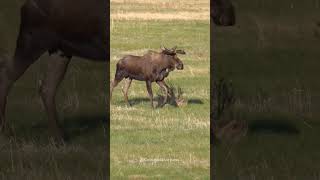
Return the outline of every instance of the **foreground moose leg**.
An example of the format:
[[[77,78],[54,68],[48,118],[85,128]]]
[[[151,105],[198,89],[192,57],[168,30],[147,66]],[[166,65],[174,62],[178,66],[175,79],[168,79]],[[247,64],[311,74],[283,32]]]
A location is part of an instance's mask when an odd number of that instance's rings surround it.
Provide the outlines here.
[[[167,86],[164,81],[157,81],[157,83],[162,89],[163,91],[164,89],[165,94],[163,103],[160,105],[163,106],[167,103],[168,95],[168,90]]]
[[[4,132],[8,130],[7,124],[5,116],[7,97],[8,93],[11,87],[14,83],[25,71],[37,58],[29,58],[24,61],[21,57],[16,56],[13,60],[13,62],[5,62],[1,68],[0,79],[0,127],[0,132]]]
[[[39,88],[41,98],[48,116],[49,126],[51,132],[51,136],[52,134],[56,140],[63,140],[64,136],[63,130],[60,127],[58,121],[58,114],[56,108],[55,98],[57,90],[64,77],[65,74],[70,60],[69,58],[63,58],[57,60],[49,59],[48,68],[45,79],[41,82],[40,89]]]
[[[150,81],[146,81],[146,84],[148,93],[151,103],[151,107],[154,108],[153,101],[153,95],[151,83],[153,82]]]
[[[130,77],[127,81],[126,79],[125,85],[122,90],[123,94],[124,94],[125,100],[128,105],[128,106],[132,106],[131,105],[128,100],[128,91],[130,87],[132,80]]]
[[[31,35],[24,32],[20,32],[17,42],[17,46],[15,52],[14,57],[12,61],[8,60],[4,62],[0,65],[0,132],[4,132],[9,129],[7,129],[7,124],[5,116],[6,106],[7,95],[11,87],[17,79],[19,79],[29,66],[37,60],[45,51],[46,43],[39,41]]]

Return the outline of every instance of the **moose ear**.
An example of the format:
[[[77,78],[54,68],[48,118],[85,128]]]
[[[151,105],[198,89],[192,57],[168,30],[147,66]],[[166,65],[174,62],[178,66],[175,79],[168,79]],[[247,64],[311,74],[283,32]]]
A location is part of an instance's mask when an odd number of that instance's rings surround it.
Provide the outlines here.
[[[162,45],[161,44],[160,48],[163,52],[165,49],[166,48]]]
[[[181,54],[186,54],[184,50],[179,50],[181,49],[177,50],[176,49],[176,53]]]

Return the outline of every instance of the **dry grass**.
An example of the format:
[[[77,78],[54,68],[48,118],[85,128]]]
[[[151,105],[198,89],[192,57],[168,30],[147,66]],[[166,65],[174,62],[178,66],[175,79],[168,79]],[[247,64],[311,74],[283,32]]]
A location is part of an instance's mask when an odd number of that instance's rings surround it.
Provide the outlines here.
[[[185,12],[167,13],[163,13],[143,12],[130,12],[122,13],[119,12],[111,14],[111,19],[118,20],[209,20],[209,12]]]
[[[177,1],[169,0],[161,1],[139,0],[133,0],[129,1],[125,0],[114,0],[110,2],[112,7],[111,10],[111,20],[209,20],[210,2],[209,0],[191,1],[183,1],[179,0]]]
[[[70,145],[64,144],[60,146],[56,146],[54,142],[46,145],[41,145],[37,142],[19,142],[15,139],[1,139],[0,140],[2,145],[0,146],[1,150],[0,156],[2,160],[2,164],[0,166],[0,179],[50,179],[100,179],[106,179],[105,168],[106,155],[103,147],[95,148],[95,153],[93,156],[90,149],[79,145]],[[85,161],[87,163],[78,163],[81,161]]]
[[[150,7],[156,6],[159,8],[174,8],[179,9],[188,7],[188,8],[200,10],[206,9],[209,10],[210,8],[210,1],[208,0],[196,0],[198,1],[190,0],[111,0],[111,4],[122,4],[122,9],[126,8],[131,7],[127,5],[130,4],[137,4],[144,5]]]

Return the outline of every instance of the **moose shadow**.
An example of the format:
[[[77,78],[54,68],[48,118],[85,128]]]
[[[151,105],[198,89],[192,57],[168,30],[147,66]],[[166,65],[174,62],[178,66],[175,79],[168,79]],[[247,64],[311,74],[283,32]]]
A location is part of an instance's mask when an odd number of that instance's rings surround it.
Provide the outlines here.
[[[63,126],[67,136],[67,140],[71,141],[75,138],[81,136],[85,136],[92,133],[96,132],[97,130],[98,129],[102,127],[107,128],[109,119],[110,116],[106,114],[100,114],[98,115],[83,115],[72,117],[66,118],[64,121]]]
[[[263,119],[255,120],[248,123],[248,133],[257,134],[282,134],[295,135],[300,133],[299,129],[298,129],[294,123],[284,119],[270,119],[267,118]]]
[[[143,104],[147,104],[151,103],[149,98],[136,97],[134,98],[129,99],[130,106],[133,107],[137,105]],[[156,104],[156,108],[159,108],[163,106],[159,106],[163,103],[163,97],[159,96],[155,97],[154,96],[153,102],[154,100],[154,104]],[[171,106],[178,107],[178,105],[170,100],[169,99],[171,98],[169,98],[167,103],[165,104],[173,105]],[[120,102],[120,103],[125,104],[127,103],[123,100],[121,101]]]
[[[146,103],[150,103],[150,99],[148,98],[137,97],[135,98],[131,98],[128,100],[131,106],[140,105],[138,104]],[[124,104],[127,103],[123,100],[121,100],[120,103]],[[154,102],[155,101],[158,99],[154,98]]]
[[[75,139],[79,137],[85,137],[90,134],[92,134],[96,132],[101,128],[109,129],[108,127],[109,115],[107,114],[90,115],[84,114],[86,115],[79,115],[70,117],[66,117],[64,120],[60,119],[61,127],[62,125],[65,135],[65,141],[67,142],[71,142]],[[36,124],[31,127],[34,136],[40,136],[44,134],[45,134],[49,127],[46,121],[43,121],[37,124]]]
[[[202,100],[193,98],[194,99],[188,99],[188,104],[200,104],[198,105],[203,104],[204,104]]]
[[[129,102],[131,106],[132,107],[136,105],[142,104],[146,104],[150,103],[150,99],[149,98],[135,97],[137,98],[133,98],[129,99]],[[169,97],[167,103],[165,103],[174,107],[179,107],[179,102],[176,101],[176,97]],[[196,98],[192,98],[187,100],[187,104],[196,104],[200,105],[204,104],[202,100]],[[156,101],[157,107],[158,108],[164,107],[160,105],[163,104],[164,98],[162,96],[158,96],[154,98],[154,104]],[[123,104],[127,103],[123,100],[121,102]]]

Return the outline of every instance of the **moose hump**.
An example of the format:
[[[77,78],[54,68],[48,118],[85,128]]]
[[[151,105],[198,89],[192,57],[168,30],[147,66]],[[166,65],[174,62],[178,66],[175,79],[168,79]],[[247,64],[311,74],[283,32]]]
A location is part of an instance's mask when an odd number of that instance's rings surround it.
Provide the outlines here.
[[[210,9],[211,17],[214,23],[215,24],[221,26],[231,26],[235,25],[236,22],[235,11],[233,4],[229,1],[231,0],[211,0]]]

